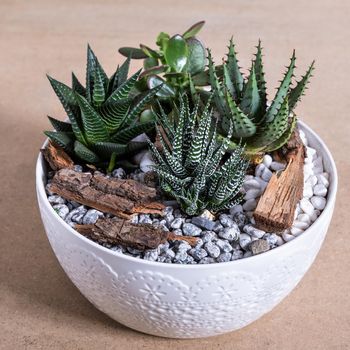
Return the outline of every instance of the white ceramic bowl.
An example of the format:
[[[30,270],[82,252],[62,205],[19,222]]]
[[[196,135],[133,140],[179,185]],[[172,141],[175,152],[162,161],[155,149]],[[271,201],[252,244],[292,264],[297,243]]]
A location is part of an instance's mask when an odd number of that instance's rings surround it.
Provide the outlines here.
[[[337,182],[337,171],[330,152],[320,138],[303,123],[298,123],[306,134],[310,144],[323,156],[325,169],[330,173],[330,183],[327,204],[323,212],[313,225],[297,238],[281,246],[263,254],[232,262],[202,265],[182,265],[151,262],[116,253],[89,240],[75,231],[56,214],[47,200],[44,187],[45,181],[45,166],[42,156],[38,158],[36,170],[36,182],[39,207],[46,232],[53,250],[65,272],[84,296],[100,310],[122,324],[139,331],[163,337],[182,338],[191,338],[212,336],[238,329],[249,324],[268,312],[292,291],[312,264],[320,248],[326,234],[332,215],[336,198]]]

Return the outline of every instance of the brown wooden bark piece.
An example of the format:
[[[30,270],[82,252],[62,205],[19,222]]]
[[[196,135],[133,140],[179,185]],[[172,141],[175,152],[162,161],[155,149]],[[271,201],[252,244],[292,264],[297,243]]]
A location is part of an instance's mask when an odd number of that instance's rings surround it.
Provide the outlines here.
[[[192,245],[196,245],[197,239],[193,237],[178,236],[169,232],[165,231],[150,224],[136,224],[115,217],[113,218],[99,218],[96,223],[92,225],[75,225],[75,229],[80,233],[100,243],[118,244],[143,250],[144,249],[156,249],[160,244],[164,243],[168,240],[187,240]]]
[[[260,199],[257,207],[253,215],[256,223],[257,228],[270,232],[280,232],[292,226],[296,206],[302,197],[303,193],[303,187],[304,179],[303,170],[305,154],[304,147],[297,131],[296,131],[291,139],[281,151],[281,155],[287,162],[287,167],[283,172],[274,173],[269,183]]]
[[[64,150],[60,147],[54,144],[50,141],[49,142],[45,149],[41,149],[41,152],[46,160],[54,171],[66,168],[72,168],[74,167],[74,163],[72,160]]]
[[[67,199],[72,200],[104,212],[107,212],[123,218],[130,218],[132,214],[140,212],[144,213],[163,214],[164,205],[156,201],[157,194],[155,189],[146,186],[132,179],[122,179],[106,178],[101,175],[93,175],[90,173],[77,172],[70,169],[61,169],[55,175],[50,185],[50,190]]]

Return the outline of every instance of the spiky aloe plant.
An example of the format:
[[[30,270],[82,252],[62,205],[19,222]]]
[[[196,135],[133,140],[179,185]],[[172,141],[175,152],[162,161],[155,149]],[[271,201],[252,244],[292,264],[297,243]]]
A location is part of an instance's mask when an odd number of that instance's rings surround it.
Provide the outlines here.
[[[228,208],[242,200],[240,192],[248,162],[241,157],[243,150],[240,146],[224,161],[223,159],[230,141],[232,127],[227,138],[220,146],[216,140],[216,126],[212,122],[212,113],[209,109],[210,100],[200,116],[198,112],[198,104],[190,111],[187,97],[183,95],[180,99],[177,123],[172,123],[163,113],[161,126],[165,129],[171,144],[170,148],[159,131],[158,134],[162,148],[161,152],[150,142],[150,146],[157,165],[155,169],[160,180],[160,185],[163,190],[178,201],[183,211],[189,215],[195,215],[201,213],[205,208],[214,212]]]
[[[269,105],[267,100],[266,85],[263,67],[261,41],[257,47],[257,51],[251,67],[249,76],[246,80],[240,70],[233,42],[231,38],[227,59],[223,64],[223,76],[219,80],[210,52],[208,52],[210,83],[214,92],[214,99],[215,105],[221,117],[221,131],[227,134],[231,124],[233,125],[233,141],[229,148],[235,148],[238,140],[242,139],[246,147],[246,153],[252,155],[261,153],[270,152],[280,148],[288,141],[296,124],[296,118],[293,111],[305,90],[314,68],[314,61],[310,66],[304,76],[292,88],[292,81],[296,58],[293,52],[290,62],[274,98]]]
[[[151,130],[154,126],[154,121],[139,122],[139,115],[155,94],[158,88],[149,91],[142,95],[135,95],[135,84],[141,72],[141,69],[128,79],[128,74],[130,59],[128,58],[109,79],[92,50],[88,45],[87,54],[86,87],[81,84],[72,72],[72,88],[48,76],[50,82],[56,94],[60,100],[68,116],[70,123],[64,122],[48,117],[56,131],[46,131],[45,134],[54,142],[65,149],[69,153],[75,155],[82,161],[93,164],[104,163],[112,160],[111,167],[116,157],[120,157],[146,146],[144,143],[130,141],[140,134]]]

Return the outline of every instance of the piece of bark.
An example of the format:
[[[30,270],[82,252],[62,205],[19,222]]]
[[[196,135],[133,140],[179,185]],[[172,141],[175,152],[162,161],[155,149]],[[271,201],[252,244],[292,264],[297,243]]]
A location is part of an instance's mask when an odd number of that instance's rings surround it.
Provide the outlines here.
[[[294,215],[297,203],[301,200],[303,193],[303,189],[304,179],[303,170],[305,154],[304,146],[297,131],[295,132],[291,139],[281,150],[281,156],[288,162],[285,170],[273,174],[265,191],[259,200],[258,205],[253,215],[255,220],[255,226],[258,228],[268,232],[274,232],[279,233],[292,226]]]
[[[160,244],[164,243],[168,240],[182,240],[186,241],[193,246],[197,243],[197,239],[193,237],[180,236],[170,232],[164,231],[161,229],[150,224],[136,224],[115,217],[113,218],[99,218],[96,223],[92,225],[75,225],[75,229],[80,233],[89,238],[100,243],[119,244],[128,247],[136,248],[141,250],[148,249],[156,249]]]
[[[157,202],[157,194],[155,189],[146,186],[132,179],[125,179],[107,178],[102,175],[93,175],[90,173],[77,172],[70,169],[61,169],[54,176],[50,185],[50,190],[66,199],[75,201],[101,211],[113,214],[123,218],[130,218],[132,214],[137,213],[163,214],[165,206],[161,203]]]
[[[68,155],[62,148],[55,144],[50,141],[49,141],[48,145],[43,149],[41,149],[41,153],[42,153],[45,159],[49,164],[51,168],[55,171],[66,168],[72,168],[74,167],[74,163],[70,157]]]

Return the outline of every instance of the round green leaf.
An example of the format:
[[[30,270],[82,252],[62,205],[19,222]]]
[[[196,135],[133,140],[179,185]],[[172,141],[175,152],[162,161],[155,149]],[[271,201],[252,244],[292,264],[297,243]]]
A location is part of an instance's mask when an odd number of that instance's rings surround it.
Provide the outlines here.
[[[171,97],[175,96],[175,92],[173,88],[166,83],[163,79],[155,75],[153,76],[148,77],[147,82],[149,89],[152,89],[160,85],[163,85],[157,93],[157,96],[165,98]]]
[[[164,51],[170,38],[169,34],[162,32],[158,35],[156,42],[156,43],[160,48],[163,52]]]
[[[143,59],[149,57],[142,50],[138,48],[126,47],[122,47],[118,49],[119,53],[126,57],[130,57],[132,59]]]
[[[158,66],[158,59],[151,57],[146,57],[148,58],[144,59],[143,63],[144,69],[149,69],[155,66]]]
[[[165,59],[167,63],[171,68],[177,72],[181,72],[187,64],[189,52],[188,46],[186,42],[181,35],[175,35],[169,40],[164,53]]]
[[[189,54],[187,66],[186,68],[191,75],[194,75],[204,71],[207,62],[206,61],[206,51],[204,46],[201,42],[201,41],[195,38],[191,38],[186,40],[187,44],[189,48]]]
[[[193,25],[187,30],[185,32],[183,35],[184,40],[185,39],[188,39],[194,37],[201,29],[204,26],[205,22],[206,21],[202,21],[198,22]]]
[[[147,109],[143,111],[140,116],[140,123],[148,122],[150,121],[154,121],[156,120],[156,116],[154,112],[150,109]]]

